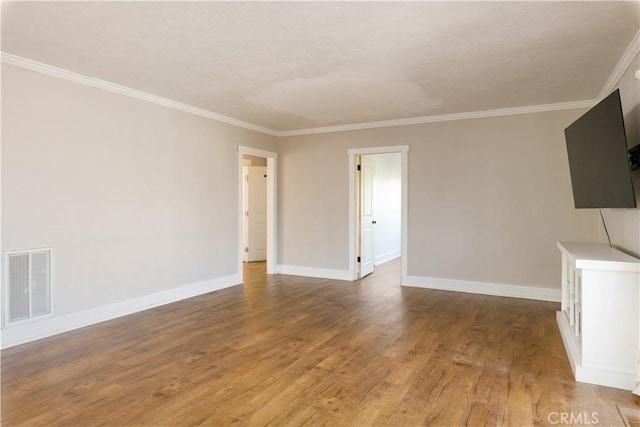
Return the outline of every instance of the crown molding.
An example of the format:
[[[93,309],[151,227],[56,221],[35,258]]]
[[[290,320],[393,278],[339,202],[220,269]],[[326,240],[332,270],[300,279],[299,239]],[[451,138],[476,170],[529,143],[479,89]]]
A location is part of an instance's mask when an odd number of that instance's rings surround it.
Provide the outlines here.
[[[204,117],[242,128],[274,136],[279,136],[277,131],[247,122],[175,101],[165,98],[99,79],[80,74],[67,70],[3,52],[0,52],[0,62],[51,76],[56,77],[84,85],[112,92],[159,105],[181,111]]]
[[[450,114],[391,120],[351,124],[326,127],[322,127],[278,132],[277,137],[284,137],[358,130],[387,127],[414,125],[459,120],[485,118],[532,113],[546,112],[571,109],[590,108],[596,104],[596,100],[582,100],[569,102],[529,106],[499,109],[480,111]]]
[[[602,100],[613,91],[624,73],[629,67],[634,59],[640,51],[640,29],[631,41],[627,48],[609,77],[602,89],[598,97],[598,100]]]
[[[283,137],[326,133],[389,127],[423,124],[449,121],[503,116],[571,109],[590,108],[595,104],[597,100],[587,100],[499,109],[449,114],[360,123],[284,131],[278,131],[199,108],[120,85],[88,76],[7,53],[0,52],[0,61],[4,63],[88,86],[105,90],[192,114],[200,116],[242,128],[255,131],[277,137]],[[631,43],[624,57],[629,56],[633,59],[634,55],[627,55],[634,43]],[[633,41],[638,42],[638,34]],[[622,58],[618,65],[624,62]]]

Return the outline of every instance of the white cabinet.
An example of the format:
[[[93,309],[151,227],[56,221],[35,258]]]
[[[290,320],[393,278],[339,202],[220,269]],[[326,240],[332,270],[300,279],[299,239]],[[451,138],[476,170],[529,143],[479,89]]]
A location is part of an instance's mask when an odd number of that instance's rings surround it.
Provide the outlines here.
[[[631,390],[634,384],[640,325],[640,260],[610,247],[606,245],[559,242],[558,247],[562,254],[562,300],[561,311],[557,312],[556,318],[573,372],[577,381],[614,387]]]

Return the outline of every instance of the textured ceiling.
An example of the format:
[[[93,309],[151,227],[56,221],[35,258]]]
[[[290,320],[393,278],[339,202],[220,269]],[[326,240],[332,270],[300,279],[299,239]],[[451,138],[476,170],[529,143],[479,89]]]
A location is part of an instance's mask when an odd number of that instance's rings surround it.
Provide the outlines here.
[[[224,2],[6,2],[2,3],[2,51],[153,94],[278,131],[595,99],[640,26],[639,2]]]

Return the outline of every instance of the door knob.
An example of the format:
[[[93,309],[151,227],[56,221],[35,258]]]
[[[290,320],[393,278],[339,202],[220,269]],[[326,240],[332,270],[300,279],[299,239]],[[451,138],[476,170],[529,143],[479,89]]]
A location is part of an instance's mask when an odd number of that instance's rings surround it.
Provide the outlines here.
[[[377,221],[376,220],[372,220],[372,224],[377,224]]]

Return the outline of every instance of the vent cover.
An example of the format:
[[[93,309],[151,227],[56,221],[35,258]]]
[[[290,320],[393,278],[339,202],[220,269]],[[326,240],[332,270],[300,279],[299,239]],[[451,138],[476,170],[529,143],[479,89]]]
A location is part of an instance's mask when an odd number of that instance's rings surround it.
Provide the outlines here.
[[[7,324],[12,324],[52,313],[51,281],[52,248],[39,249],[7,252],[6,265],[7,275],[5,287],[6,291],[7,311]]]

